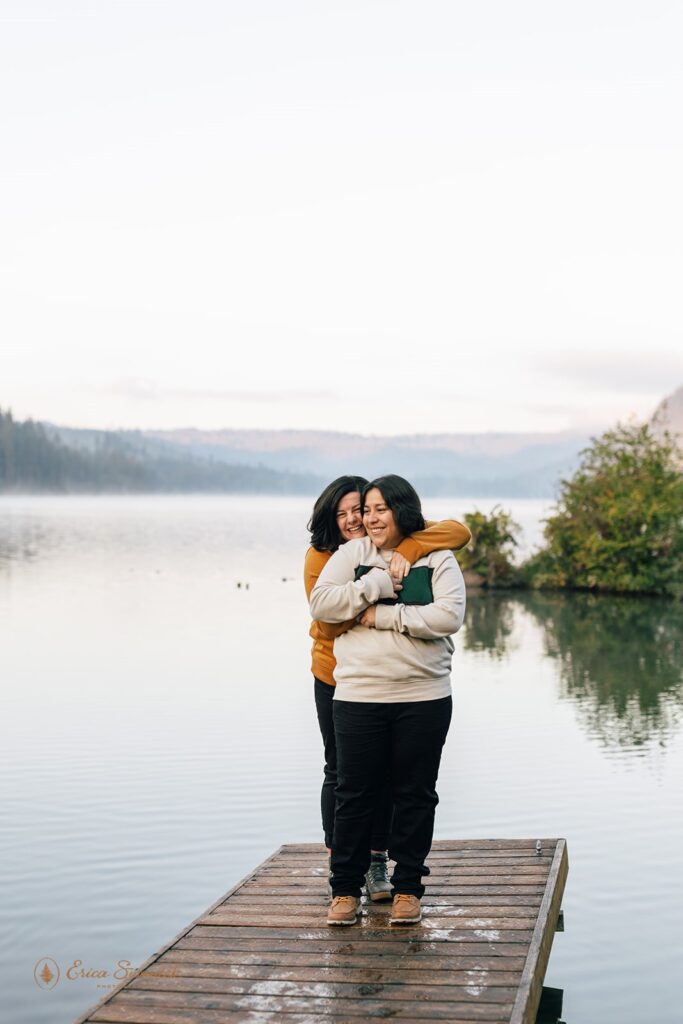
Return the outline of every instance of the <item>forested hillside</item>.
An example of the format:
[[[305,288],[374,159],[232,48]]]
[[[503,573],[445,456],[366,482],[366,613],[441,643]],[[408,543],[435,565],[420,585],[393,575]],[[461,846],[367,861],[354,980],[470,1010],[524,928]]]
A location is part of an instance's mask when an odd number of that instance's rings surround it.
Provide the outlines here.
[[[261,466],[232,465],[179,453],[170,445],[152,444],[133,432],[87,431],[80,442],[68,444],[56,432],[33,421],[16,421],[10,412],[0,410],[0,492],[120,492],[124,493],[139,492],[312,493],[319,489],[321,482],[312,475],[284,472]]]

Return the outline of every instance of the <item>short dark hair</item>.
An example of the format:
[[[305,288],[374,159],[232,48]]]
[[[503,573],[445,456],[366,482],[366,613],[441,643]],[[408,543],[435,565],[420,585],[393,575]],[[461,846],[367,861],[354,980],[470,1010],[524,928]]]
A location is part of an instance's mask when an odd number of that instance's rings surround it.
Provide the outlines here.
[[[310,520],[307,527],[311,534],[311,544],[317,551],[324,551],[335,552],[343,542],[343,538],[339,529],[336,516],[339,501],[348,494],[358,490],[361,495],[368,482],[363,476],[345,475],[336,479],[329,484],[316,500]]]
[[[363,508],[366,496],[370,489],[376,488],[380,491],[388,508],[393,512],[396,524],[401,534],[405,537],[416,531],[425,530],[425,522],[422,512],[420,498],[411,484],[403,478],[394,474],[390,474],[378,478],[366,484],[361,493],[361,501]]]

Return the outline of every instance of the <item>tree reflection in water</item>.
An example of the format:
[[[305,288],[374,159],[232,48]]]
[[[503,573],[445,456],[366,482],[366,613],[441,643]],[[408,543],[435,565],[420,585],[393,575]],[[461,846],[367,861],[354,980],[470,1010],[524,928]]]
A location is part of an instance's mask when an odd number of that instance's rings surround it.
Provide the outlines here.
[[[464,645],[469,650],[487,650],[495,659],[502,659],[516,647],[516,620],[524,610],[541,626],[545,653],[558,664],[561,696],[574,701],[586,730],[610,747],[639,747],[653,741],[663,745],[679,727],[683,702],[683,613],[680,604],[663,599],[590,594],[586,593],[525,591],[521,592],[476,595],[469,601]]]
[[[497,660],[502,660],[518,646],[513,634],[515,629],[515,603],[506,592],[477,590],[468,593],[467,604],[462,640],[465,651],[486,652]]]

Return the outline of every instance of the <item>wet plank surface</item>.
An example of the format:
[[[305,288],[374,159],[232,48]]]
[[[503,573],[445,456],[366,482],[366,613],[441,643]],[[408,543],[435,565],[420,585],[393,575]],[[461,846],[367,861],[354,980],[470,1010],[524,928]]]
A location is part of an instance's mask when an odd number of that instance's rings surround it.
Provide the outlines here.
[[[361,922],[348,928],[327,927],[326,862],[324,847],[312,844],[285,845],[219,900],[74,1024],[230,1024],[234,1022],[312,1024],[328,1019],[335,1024],[360,1024],[365,1019],[394,1019],[411,1024],[433,1021],[533,1024],[561,904],[568,866],[565,840],[544,838],[537,854],[535,840],[447,840],[435,842],[428,861],[430,869],[420,925],[389,928],[390,904],[365,904]]]

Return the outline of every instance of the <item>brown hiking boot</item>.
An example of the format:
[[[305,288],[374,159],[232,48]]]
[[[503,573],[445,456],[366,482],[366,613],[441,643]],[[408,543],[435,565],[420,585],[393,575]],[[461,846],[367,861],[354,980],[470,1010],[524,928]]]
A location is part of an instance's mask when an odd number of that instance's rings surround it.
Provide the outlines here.
[[[421,919],[421,906],[419,898],[413,895],[401,894],[397,893],[394,897],[390,917],[390,925],[401,924],[411,924],[418,923]]]
[[[340,896],[334,898],[328,911],[327,920],[327,925],[353,925],[357,921],[360,908],[360,899],[352,896]]]

